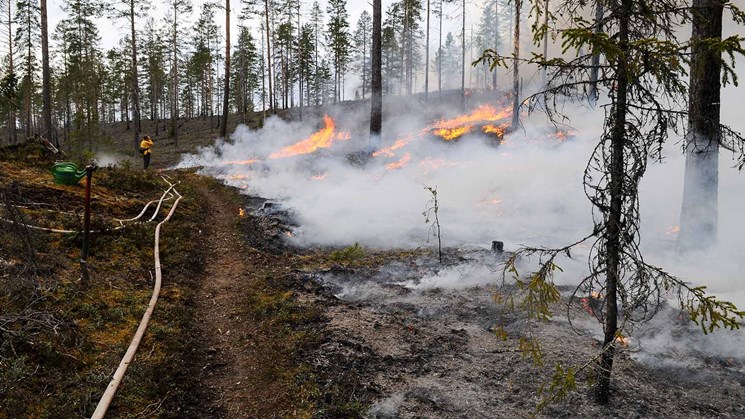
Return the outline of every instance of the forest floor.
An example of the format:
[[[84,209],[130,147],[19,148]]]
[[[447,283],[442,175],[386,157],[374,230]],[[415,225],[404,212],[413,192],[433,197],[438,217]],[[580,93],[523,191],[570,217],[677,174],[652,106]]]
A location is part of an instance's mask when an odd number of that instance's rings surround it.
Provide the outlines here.
[[[345,248],[298,248],[286,240],[293,218],[287,213],[263,210],[266,199],[244,195],[213,180],[185,171],[143,171],[108,167],[94,176],[95,225],[106,226],[109,219],[135,215],[147,200],[157,198],[164,188],[160,175],[168,175],[185,197],[172,220],[163,227],[162,248],[164,287],[148,332],[113,404],[109,417],[263,417],[493,418],[530,417],[543,398],[539,392],[556,370],[590,361],[598,352],[598,342],[590,327],[592,316],[575,307],[576,331],[565,321],[566,301],[553,307],[555,319],[534,325],[522,313],[494,303],[496,281],[472,281],[471,270],[496,271],[504,256],[486,251],[446,249],[443,264],[428,250]],[[152,289],[152,223],[96,236],[90,263],[95,281],[85,286],[78,281],[79,235],[68,237],[16,229],[2,229],[0,244],[0,307],[0,418],[89,416],[132,336]],[[593,403],[585,372],[577,372],[577,391],[539,412],[538,417],[676,418],[745,417],[745,369],[741,360],[675,352],[654,361],[639,362],[635,345],[619,352],[614,368],[612,402],[604,407]],[[35,146],[5,150],[0,157],[3,218],[17,213],[41,226],[75,229],[80,223],[82,188],[53,185],[48,170],[54,159]],[[194,137],[155,158],[157,169],[175,164],[180,152],[212,141]],[[532,334],[541,341],[542,367],[525,355],[524,339]],[[685,339],[689,330],[683,326],[674,336]],[[669,313],[671,328],[676,328],[676,313]]]

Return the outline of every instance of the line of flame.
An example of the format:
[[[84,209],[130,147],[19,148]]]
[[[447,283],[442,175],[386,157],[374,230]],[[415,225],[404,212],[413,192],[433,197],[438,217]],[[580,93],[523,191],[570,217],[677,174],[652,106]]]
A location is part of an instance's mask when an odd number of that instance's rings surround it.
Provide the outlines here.
[[[397,139],[393,145],[389,147],[379,150],[373,153],[373,157],[377,157],[383,155],[390,157],[396,156],[394,155],[396,154],[392,152],[407,145],[411,142],[416,138],[413,134],[410,134],[405,137]]]
[[[283,158],[298,155],[311,153],[320,148],[329,148],[335,140],[345,141],[350,139],[351,135],[347,132],[335,133],[335,123],[333,119],[327,115],[324,115],[324,127],[310,136],[310,137],[293,145],[283,148],[281,151],[270,154],[268,158],[273,159]]]
[[[503,109],[499,109],[489,104],[485,104],[468,114],[459,116],[455,118],[447,120],[440,120],[429,126],[427,130],[440,137],[448,141],[453,140],[471,131],[476,123],[491,122],[502,120],[510,116],[513,108],[509,107]]]
[[[407,151],[404,155],[398,162],[391,163],[386,165],[387,170],[393,170],[398,169],[406,165],[411,159],[411,155]]]
[[[223,162],[223,164],[230,165],[250,165],[259,162],[259,160],[257,159],[248,159],[250,160],[234,161],[229,161]]]

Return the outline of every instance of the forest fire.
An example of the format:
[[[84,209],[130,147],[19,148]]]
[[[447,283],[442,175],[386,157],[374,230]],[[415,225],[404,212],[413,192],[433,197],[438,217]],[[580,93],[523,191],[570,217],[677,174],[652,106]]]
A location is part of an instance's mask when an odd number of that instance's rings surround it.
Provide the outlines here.
[[[494,125],[490,124],[482,126],[482,132],[486,134],[493,134],[500,138],[502,138],[506,132],[510,125],[506,124]]]
[[[664,229],[664,233],[667,235],[677,235],[680,231],[680,226],[678,225],[673,225],[675,226],[671,226]]]
[[[467,125],[454,128],[441,128],[433,130],[433,134],[447,141],[450,141],[458,138],[472,131],[474,127],[471,125]]]
[[[328,148],[332,145],[334,141],[345,141],[351,138],[350,132],[336,132],[336,128],[334,120],[327,115],[324,115],[324,127],[306,139],[293,145],[286,147],[280,151],[269,155],[269,159],[275,159],[311,153],[321,148]]]
[[[386,165],[386,169],[390,170],[394,170],[399,169],[407,164],[411,160],[411,156],[410,153],[405,153],[405,155],[397,162],[391,163]]]
[[[461,136],[472,131],[476,125],[483,124],[487,124],[494,133],[498,132],[498,127],[504,127],[502,135],[508,124],[502,124],[498,126],[487,123],[497,122],[506,119],[511,115],[512,109],[508,108],[498,109],[490,104],[484,104],[468,114],[459,116],[452,119],[438,121],[426,129],[428,131],[437,136],[449,141],[455,140]]]
[[[228,165],[250,165],[259,162],[259,160],[257,159],[247,159],[249,160],[235,161],[226,161],[225,164]]]
[[[392,151],[402,148],[411,142],[416,138],[412,135],[407,136],[396,140],[394,144],[390,147],[384,148],[373,153],[373,157],[377,157],[383,155],[390,157],[396,156]]]
[[[425,175],[429,174],[432,171],[438,169],[442,167],[454,167],[459,165],[459,163],[455,162],[448,161],[441,158],[437,159],[433,159],[429,158],[424,160],[419,163],[419,167],[423,170],[422,174]]]

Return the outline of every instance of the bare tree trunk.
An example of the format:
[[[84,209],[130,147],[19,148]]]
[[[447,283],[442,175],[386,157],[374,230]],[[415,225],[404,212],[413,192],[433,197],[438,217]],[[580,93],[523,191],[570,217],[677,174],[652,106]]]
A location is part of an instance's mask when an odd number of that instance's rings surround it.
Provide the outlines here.
[[[465,0],[462,0],[462,57],[461,92],[461,107],[464,111],[466,107],[465,88],[465,70],[466,66],[465,59],[466,52],[465,41],[466,43],[465,34],[466,10],[466,5]]]
[[[498,3],[499,0],[494,0],[494,11],[495,15],[494,20],[495,30],[494,49],[498,54],[499,42],[499,21],[498,10],[499,12]],[[492,90],[497,91],[497,80],[498,82],[497,73],[497,66],[492,71]]]
[[[589,99],[592,106],[594,106],[598,99],[598,91],[597,86],[600,62],[600,54],[597,53],[593,55],[591,65],[590,76],[591,82],[589,90]],[[599,34],[603,32],[604,30],[602,22],[604,17],[604,5],[602,1],[598,1],[596,6],[595,21],[595,32]]]
[[[173,8],[173,100],[171,104],[172,109],[171,114],[171,128],[173,131],[173,142],[177,149],[178,147],[178,115],[179,111],[178,104],[178,44],[177,42],[178,28],[177,24],[178,20],[178,7],[174,1]]]
[[[270,33],[269,0],[264,0],[265,11],[266,31],[266,40],[267,52],[266,56],[267,60],[268,82],[269,101],[269,105],[270,115],[273,111],[274,106],[273,95],[272,81],[271,54],[271,40]]]
[[[543,39],[543,56],[544,60],[548,60],[548,34],[549,12],[549,0],[544,0],[544,22],[545,31]],[[547,66],[544,66],[542,70],[542,86],[547,86]]]
[[[41,23],[42,63],[42,75],[43,127],[44,131],[42,135],[51,141],[54,141],[56,146],[60,147],[55,134],[53,137],[51,110],[51,83],[49,57],[48,26],[47,0],[40,0],[41,16]]]
[[[438,64],[438,92],[441,100],[442,96],[442,64],[443,60],[442,39],[442,32],[443,10],[443,0],[440,0],[439,19],[439,42],[438,53],[439,57]]]
[[[515,0],[515,6],[513,40],[514,44],[513,61],[513,102],[512,127],[516,128],[519,123],[520,90],[519,64],[520,54],[520,28],[521,16],[522,0]]]
[[[693,0],[692,33],[693,43],[690,75],[689,130],[686,139],[686,163],[678,245],[679,251],[702,250],[709,248],[716,243],[718,222],[719,148],[720,138],[721,60],[721,53],[706,46],[702,41],[712,39],[722,39],[722,17],[725,0]]]
[[[370,144],[372,148],[379,144],[382,128],[382,60],[381,37],[382,11],[382,0],[373,0],[373,24],[372,33],[371,92],[371,110],[370,133]]]
[[[132,94],[133,108],[134,130],[134,143],[133,145],[136,152],[139,148],[139,139],[142,128],[141,127],[141,119],[139,93],[139,81],[137,55],[136,33],[135,26],[135,8],[134,0],[130,0],[130,17],[131,33],[132,55]]]
[[[24,100],[24,108],[26,116],[26,120],[25,135],[26,139],[31,138],[31,134],[33,122],[33,116],[31,96],[33,92],[33,79],[34,73],[31,65],[32,51],[30,39],[27,46],[27,59],[26,63],[27,67],[27,71],[26,78],[27,78],[26,89]],[[31,20],[27,18],[27,36],[30,38],[31,30]]]
[[[429,86],[429,63],[430,41],[430,0],[427,0],[427,6],[426,29],[425,54],[425,71],[424,92],[424,96],[426,102],[428,100]]]
[[[259,25],[259,32],[261,32],[261,118],[262,124],[266,117],[266,76],[264,73],[264,68],[266,68],[264,61],[264,30],[263,25]]]
[[[8,74],[14,74],[13,53],[13,35],[12,24],[13,20],[12,13],[12,2],[8,0],[7,4],[8,22],[7,20],[8,41]],[[14,145],[17,141],[16,128],[16,109],[15,92],[13,92],[13,97],[9,104],[8,127],[9,143]]]
[[[367,35],[363,33],[363,54],[362,77],[362,99],[365,100],[365,90],[367,86],[368,81],[367,66],[366,67],[367,59],[366,55],[367,53]]]
[[[604,405],[608,402],[610,394],[610,381],[615,352],[615,342],[618,329],[618,313],[617,290],[622,278],[620,269],[622,245],[621,241],[624,188],[624,148],[627,112],[627,99],[629,79],[629,64],[626,59],[629,49],[629,16],[632,10],[632,0],[622,0],[619,13],[619,31],[618,36],[621,55],[617,61],[618,75],[617,89],[612,112],[611,151],[609,191],[610,195],[610,208],[605,221],[606,237],[603,245],[607,268],[605,291],[605,307],[603,351],[599,360],[598,376],[595,391],[596,401]]]
[[[230,6],[230,0],[226,0],[226,29],[225,27],[226,35],[225,68],[224,83],[223,109],[222,120],[222,124],[220,128],[220,136],[223,138],[227,138],[227,125],[229,106],[229,95],[230,89],[229,85],[230,77]]]

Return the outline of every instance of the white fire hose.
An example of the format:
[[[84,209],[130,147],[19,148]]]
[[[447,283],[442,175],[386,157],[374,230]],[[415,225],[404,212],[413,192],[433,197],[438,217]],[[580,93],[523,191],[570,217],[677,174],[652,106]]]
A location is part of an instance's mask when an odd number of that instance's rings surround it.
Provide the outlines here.
[[[91,419],[99,419],[104,417],[123,378],[125,373],[135,354],[149,322],[156,303],[158,299],[161,287],[161,267],[159,255],[159,236],[161,226],[170,219],[182,197],[174,188],[174,191],[178,197],[171,208],[166,218],[157,225],[155,231],[154,253],[155,269],[155,283],[152,295],[140,324],[127,350],[97,406],[93,414]]]

